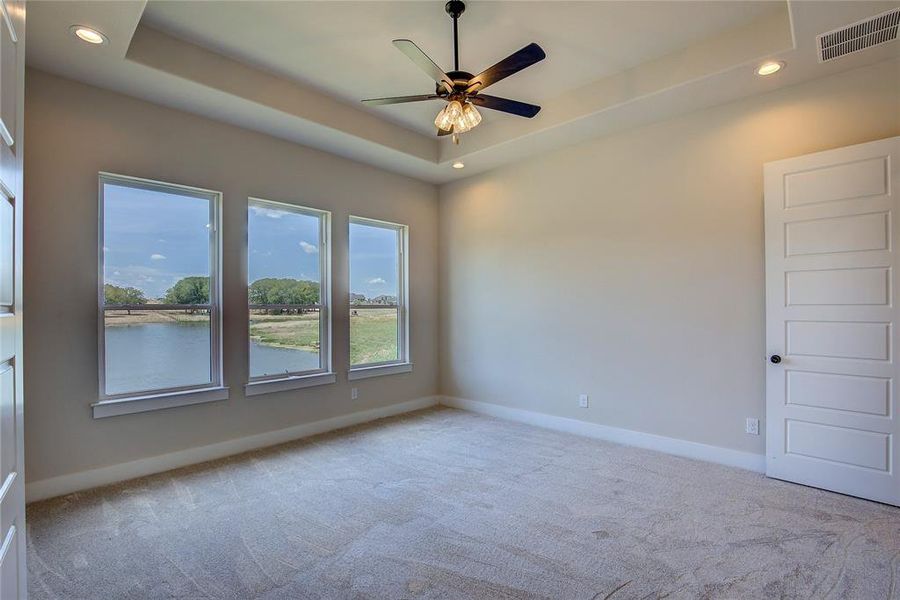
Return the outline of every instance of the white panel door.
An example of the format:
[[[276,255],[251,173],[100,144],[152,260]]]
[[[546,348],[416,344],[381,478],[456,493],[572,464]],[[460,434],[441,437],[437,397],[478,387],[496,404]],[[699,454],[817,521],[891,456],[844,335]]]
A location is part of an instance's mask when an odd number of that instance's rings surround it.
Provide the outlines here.
[[[900,194],[894,186],[900,177],[900,141],[898,137],[765,164],[767,383],[766,440],[768,476],[888,503],[900,506],[900,426],[894,392],[898,371],[898,299],[894,282],[897,266],[898,219]]]
[[[26,599],[24,471],[23,448],[22,323],[22,193],[25,3],[8,0],[0,0],[0,599]]]

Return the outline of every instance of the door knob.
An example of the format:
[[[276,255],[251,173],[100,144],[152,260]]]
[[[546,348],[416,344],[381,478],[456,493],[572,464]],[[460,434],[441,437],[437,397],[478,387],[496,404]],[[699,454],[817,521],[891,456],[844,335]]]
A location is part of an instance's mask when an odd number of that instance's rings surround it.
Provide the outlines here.
[[[775,354],[770,357],[770,362],[774,364],[778,364],[781,363],[782,359],[779,355]]]

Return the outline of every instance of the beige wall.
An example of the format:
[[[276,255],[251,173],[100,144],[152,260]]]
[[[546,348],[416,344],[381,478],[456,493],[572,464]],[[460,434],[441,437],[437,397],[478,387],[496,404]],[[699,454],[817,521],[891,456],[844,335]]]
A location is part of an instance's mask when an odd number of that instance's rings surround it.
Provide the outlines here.
[[[759,453],[765,440],[742,433],[745,416],[764,417],[764,330],[762,164],[766,161],[900,134],[900,61],[891,61],[583,144],[440,188],[425,184],[314,150],[32,70],[27,73],[26,102],[26,477],[30,482],[213,443],[436,394],[439,352],[442,393]],[[97,399],[96,253],[97,227],[96,173],[102,170],[219,190],[224,193],[224,349],[229,401],[95,420],[88,406]],[[245,199],[251,195],[325,208],[334,212],[335,363],[339,371],[338,384],[245,399],[247,330],[241,306],[245,303]],[[410,224],[413,373],[354,382],[361,398],[352,402],[344,366],[348,359],[346,220],[350,213]],[[591,395],[590,409],[576,408],[579,392]],[[441,275],[441,326],[438,332],[438,271]]]
[[[250,435],[435,394],[437,378],[437,194],[436,187],[269,137],[31,70],[26,85],[25,274],[26,476],[29,482]],[[224,371],[232,395],[228,401],[94,420],[88,406],[98,398],[97,331],[97,174],[100,170],[218,190],[224,193],[223,224],[224,252]],[[247,348],[245,272],[246,198],[250,195],[333,210],[334,356],[339,383],[302,390],[247,398],[242,394],[247,371]],[[348,361],[347,217],[351,214],[400,222],[410,225],[411,337],[413,373],[357,381],[360,399],[351,402],[345,367]]]
[[[764,451],[764,437],[744,434],[745,417],[764,417],[764,261],[762,167],[764,162],[900,134],[900,61],[890,61],[674,119],[580,145],[440,188],[441,355],[443,394],[759,453]],[[590,394],[590,409],[577,408],[578,393]]]

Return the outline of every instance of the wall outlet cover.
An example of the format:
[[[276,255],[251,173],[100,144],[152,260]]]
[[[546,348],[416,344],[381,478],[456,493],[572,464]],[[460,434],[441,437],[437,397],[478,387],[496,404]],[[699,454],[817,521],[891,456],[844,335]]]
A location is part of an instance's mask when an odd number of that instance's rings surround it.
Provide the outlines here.
[[[746,418],[745,432],[748,434],[755,435],[759,435],[759,419],[755,418]]]
[[[587,394],[583,394],[579,395],[579,407],[584,408],[588,408],[589,404],[589,398]]]

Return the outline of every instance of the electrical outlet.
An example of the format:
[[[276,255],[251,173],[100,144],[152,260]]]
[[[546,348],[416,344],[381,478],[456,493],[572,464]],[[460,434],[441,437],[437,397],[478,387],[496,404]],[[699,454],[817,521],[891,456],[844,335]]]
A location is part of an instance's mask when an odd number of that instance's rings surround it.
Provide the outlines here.
[[[755,435],[759,435],[759,419],[755,418],[746,418],[745,432],[748,434]]]
[[[589,406],[589,398],[587,394],[583,394],[579,395],[579,407],[584,408],[588,408]]]
[[[357,400],[359,395],[358,392],[358,388],[354,387],[352,388],[351,389],[351,400]]]

